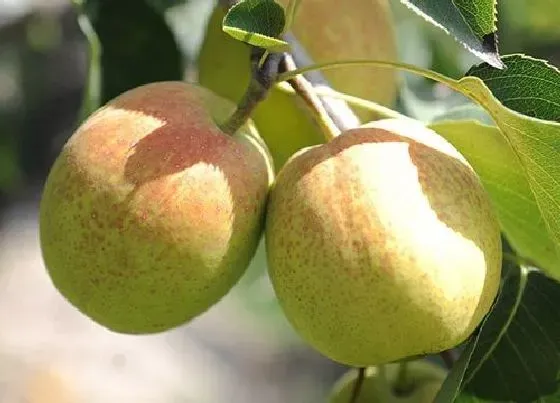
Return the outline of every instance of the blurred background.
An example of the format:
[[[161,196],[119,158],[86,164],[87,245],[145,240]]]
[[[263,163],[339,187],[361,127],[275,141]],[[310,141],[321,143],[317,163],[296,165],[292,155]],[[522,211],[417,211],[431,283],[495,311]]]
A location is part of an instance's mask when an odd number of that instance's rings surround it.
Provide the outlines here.
[[[279,309],[267,278],[262,245],[244,278],[220,303],[192,323],[162,335],[135,337],[118,335],[107,331],[80,314],[61,297],[50,283],[43,266],[38,242],[37,213],[41,189],[49,168],[60,149],[78,124],[88,70],[87,44],[70,0],[0,0],[0,403],[133,403],[156,402],[184,403],[263,402],[320,402],[344,369],[313,352],[294,334]],[[510,0],[499,2],[500,50],[502,54],[525,53],[560,65],[560,25],[555,21],[552,0]],[[453,40],[411,13],[393,0],[400,57],[404,61],[459,77],[478,61]],[[212,0],[149,0],[150,7],[164,15],[182,51],[185,78],[196,73],[196,56],[208,16],[214,4]],[[404,75],[397,108],[410,115],[425,121],[443,111],[457,96],[421,78]]]

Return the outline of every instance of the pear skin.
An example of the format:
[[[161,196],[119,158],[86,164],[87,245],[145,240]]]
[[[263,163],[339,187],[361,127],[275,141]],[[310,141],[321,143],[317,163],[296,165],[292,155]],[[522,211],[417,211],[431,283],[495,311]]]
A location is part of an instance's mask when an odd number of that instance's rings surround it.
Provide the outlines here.
[[[154,333],[164,331],[187,322],[220,300],[240,278],[254,254],[262,232],[266,200],[273,173],[268,151],[250,123],[231,136],[222,132],[216,124],[225,121],[234,109],[234,105],[201,87],[179,82],[160,82],[142,86],[124,93],[90,116],[69,139],[50,171],[40,204],[40,239],[44,261],[54,285],[79,310],[101,325],[120,333]]]
[[[498,291],[501,271],[501,249],[500,228],[488,195],[473,169],[452,145],[433,131],[418,123],[391,119],[378,121],[346,132],[324,145],[310,147],[295,154],[280,171],[271,192],[267,211],[266,242],[269,274],[276,294],[287,318],[303,339],[329,358],[344,364],[360,367],[392,362],[407,357],[439,352],[458,345],[474,331],[491,307]]]

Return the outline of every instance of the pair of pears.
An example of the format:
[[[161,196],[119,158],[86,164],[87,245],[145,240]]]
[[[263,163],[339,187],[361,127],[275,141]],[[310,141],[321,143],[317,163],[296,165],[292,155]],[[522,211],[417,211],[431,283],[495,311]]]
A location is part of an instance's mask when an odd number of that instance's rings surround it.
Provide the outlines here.
[[[271,281],[286,316],[302,337],[323,354],[339,362],[360,367],[448,349],[465,340],[489,310],[499,287],[501,259],[500,231],[488,197],[472,167],[448,142],[420,124],[398,120],[380,120],[346,132],[328,143],[302,149],[292,156],[275,177],[269,152],[250,121],[231,136],[219,129],[235,108],[233,104],[202,87],[180,82],[161,82],[142,86],[124,93],[90,116],[67,142],[49,174],[40,206],[40,238],[44,259],[52,281],[64,297],[93,320],[113,331],[132,334],[158,333],[188,322],[216,303],[235,285],[249,264],[264,229]]]

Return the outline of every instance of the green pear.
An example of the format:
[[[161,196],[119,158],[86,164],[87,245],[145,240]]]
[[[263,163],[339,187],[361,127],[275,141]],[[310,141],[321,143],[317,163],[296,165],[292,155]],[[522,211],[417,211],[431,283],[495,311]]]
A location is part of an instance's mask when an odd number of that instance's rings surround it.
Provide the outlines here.
[[[235,108],[233,104],[200,87],[180,82],[160,82],[142,86],[124,93],[90,116],[69,139],[50,171],[40,204],[40,238],[43,256],[49,275],[61,294],[91,319],[116,332],[136,334],[161,332],[184,323],[202,313],[224,296],[243,274],[255,251],[262,232],[265,204],[272,177],[271,157],[250,122],[232,136],[221,131],[218,124],[225,121]]]
[[[299,3],[291,30],[314,63],[331,62],[337,60],[368,59],[392,61],[397,60],[397,50],[395,24],[388,0],[352,0],[351,4],[345,1],[335,0],[304,0]],[[392,105],[395,101],[398,89],[398,76],[395,70],[369,66],[355,67],[344,69],[327,69],[322,72],[334,89],[354,96],[375,101],[384,105]],[[363,122],[372,119],[376,113],[356,108],[355,111]],[[278,0],[286,8],[290,0]]]
[[[449,143],[435,132],[412,120],[387,119],[375,122],[347,131],[326,144],[307,148],[296,153],[279,172],[269,198],[265,235],[270,278],[283,311],[294,328],[308,343],[333,360],[357,367],[368,366],[395,361],[407,357],[439,352],[458,345],[472,333],[490,309],[499,288],[501,269],[501,249],[500,228],[488,195],[475,172],[461,154]]]
[[[446,371],[437,365],[424,360],[407,362],[406,375],[406,389],[401,391],[398,388],[399,364],[387,364],[383,368],[373,367],[368,367],[356,403],[432,403],[440,389],[447,375]],[[351,398],[358,378],[358,370],[354,369],[344,374],[335,384],[329,398],[329,403],[350,403]]]

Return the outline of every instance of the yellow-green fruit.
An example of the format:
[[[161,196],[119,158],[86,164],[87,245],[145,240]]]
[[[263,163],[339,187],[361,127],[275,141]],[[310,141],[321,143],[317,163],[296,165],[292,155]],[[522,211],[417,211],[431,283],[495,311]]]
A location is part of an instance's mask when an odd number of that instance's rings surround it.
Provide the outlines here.
[[[299,3],[295,19],[291,29],[294,34],[315,63],[349,59],[369,59],[393,61],[397,60],[397,49],[392,17],[388,0],[354,0],[350,2],[335,0],[304,0]],[[397,88],[395,70],[369,67],[350,67],[326,70],[323,73],[334,89],[356,96],[376,101],[385,105],[392,105],[395,99]],[[372,113],[357,109],[363,119],[370,120]],[[279,3],[287,7],[289,0],[279,0]]]
[[[456,346],[470,335],[491,307],[499,286],[501,267],[500,229],[488,197],[478,177],[463,157],[448,142],[431,130],[413,121],[391,119],[378,121],[346,132],[325,145],[310,147],[295,154],[280,171],[272,189],[267,210],[266,241],[270,277],[280,303],[288,319],[303,338],[325,355],[336,361],[355,366],[365,366],[394,361],[406,357],[437,352]]]
[[[391,16],[388,7],[387,0],[358,0],[352,5],[336,0],[305,0],[300,3],[293,31],[314,61],[332,61],[350,58],[396,60],[396,48]],[[301,100],[294,95],[272,88],[266,100],[257,107],[252,116],[261,135],[270,148],[276,166],[278,170],[292,154],[303,147],[324,142],[321,131]],[[201,49],[198,62],[200,83],[220,95],[228,98],[236,103],[240,100],[248,85],[250,75],[249,48],[243,43],[235,40],[222,31],[222,21],[226,11],[218,5],[212,13]],[[379,69],[368,67],[350,67],[346,69],[336,69],[325,71],[325,75],[337,90],[376,101],[388,105],[394,103],[397,87],[395,73],[390,69]],[[362,113],[361,117],[368,120],[371,113]],[[282,0],[284,6],[289,2]]]
[[[440,389],[447,375],[444,369],[427,361],[413,361],[406,364],[406,390],[399,391],[397,383],[399,372],[399,364],[386,364],[383,369],[376,367],[370,367],[366,369],[365,377],[361,387],[359,397],[355,403],[432,403]],[[335,385],[330,395],[329,403],[349,403],[358,377],[358,371],[354,369],[343,375]]]
[[[272,88],[266,100],[257,106],[252,115],[260,134],[269,147],[276,168],[280,168],[293,153],[303,147],[323,142],[323,136],[319,128],[300,99],[293,95],[283,92],[277,88]],[[248,86],[250,75],[249,47],[245,44],[234,39],[222,31],[222,21],[226,11],[219,5],[214,9],[208,24],[205,38],[199,56],[199,74],[198,81],[204,86],[236,103],[241,99]]]
[[[96,322],[114,331],[125,333],[151,333],[163,331],[184,323],[203,312],[225,295],[242,275],[254,253],[261,235],[266,198],[272,177],[272,169],[266,148],[250,123],[231,136],[222,132],[217,125],[228,117],[234,108],[232,104],[203,88],[180,82],[161,82],[142,86],[124,93],[90,116],[72,136],[53,165],[45,186],[40,208],[40,237],[44,260],[53,283],[70,302]]]

